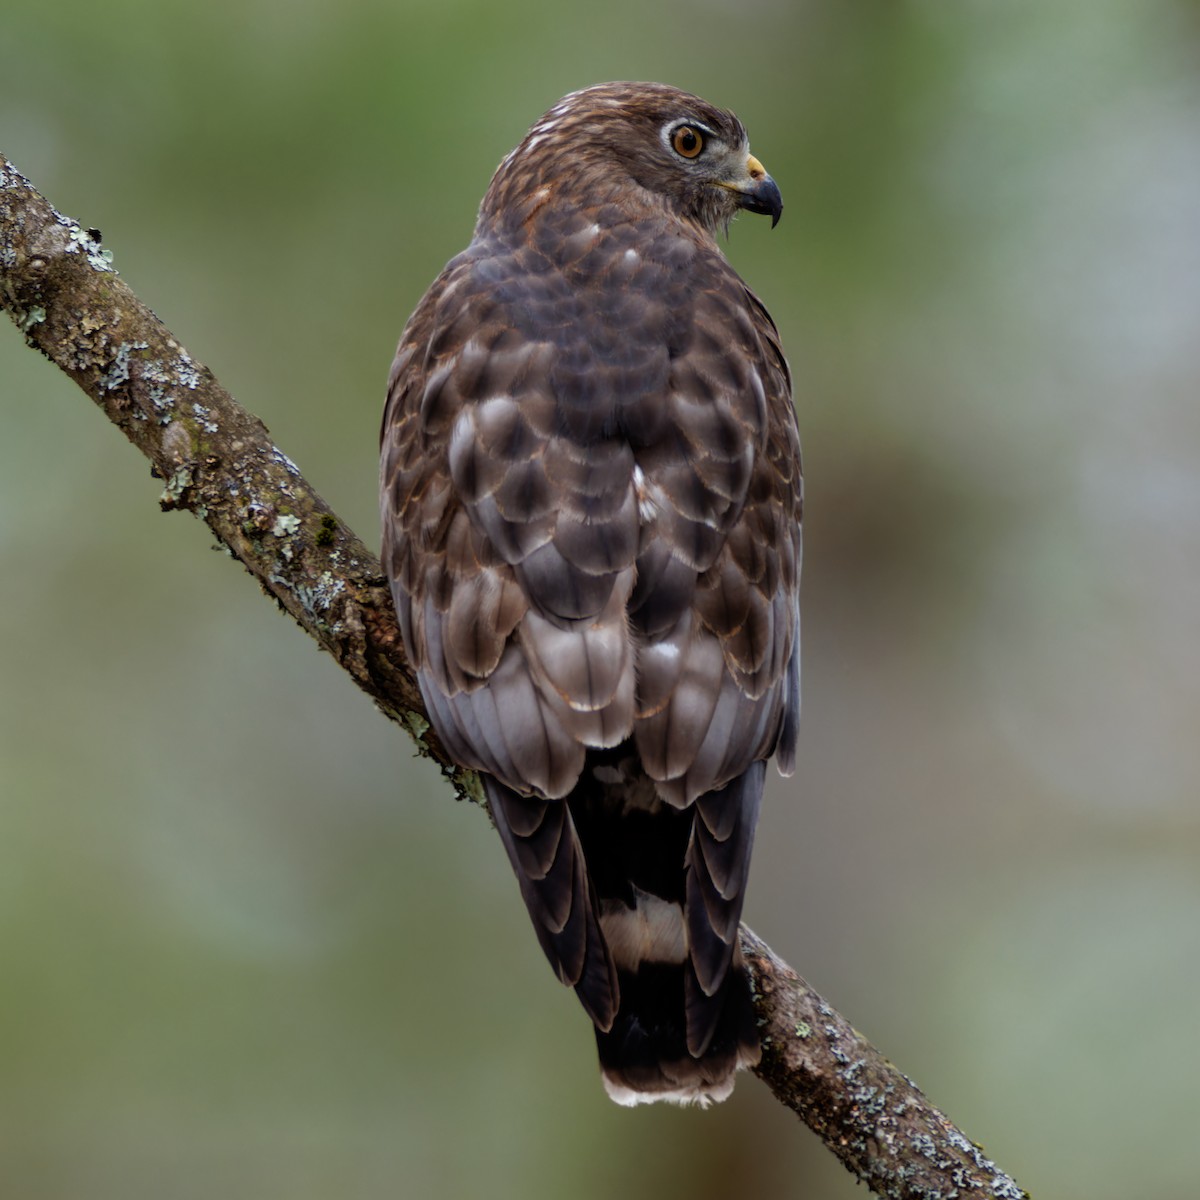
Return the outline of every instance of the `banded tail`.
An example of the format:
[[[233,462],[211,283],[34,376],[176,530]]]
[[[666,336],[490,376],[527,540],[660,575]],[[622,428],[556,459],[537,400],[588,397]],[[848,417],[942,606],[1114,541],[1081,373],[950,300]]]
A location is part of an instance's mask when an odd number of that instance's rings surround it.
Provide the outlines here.
[[[484,777],[491,808],[543,950],[562,981],[573,988],[594,1023],[603,1082],[610,1098],[622,1105],[667,1101],[704,1106],[729,1097],[737,1069],[758,1063],[760,1049],[749,981],[738,945],[737,934],[766,765],[757,761],[732,782],[679,809],[661,798],[625,748],[593,752],[574,792],[564,801],[521,796],[493,778]]]

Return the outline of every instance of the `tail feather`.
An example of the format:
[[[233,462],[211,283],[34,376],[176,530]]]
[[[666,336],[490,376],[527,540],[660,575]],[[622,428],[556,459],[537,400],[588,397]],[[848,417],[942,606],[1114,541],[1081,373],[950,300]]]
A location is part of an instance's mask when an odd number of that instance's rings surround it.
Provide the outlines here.
[[[617,1010],[618,990],[615,968],[599,926],[598,903],[586,869],[582,848],[567,804],[562,801],[544,801],[520,796],[493,778],[483,776],[494,821],[507,850],[542,949],[564,985],[572,986],[597,1028],[610,1028]]]
[[[764,779],[765,763],[759,761],[723,788],[698,799],[687,852],[686,907],[691,960],[699,987],[708,996],[717,994],[730,964],[742,908]],[[703,1043],[704,1033],[697,1028],[691,1040],[696,1046]]]
[[[611,1098],[623,1106],[663,1100],[706,1106],[730,1095],[736,1070],[758,1063],[760,1050],[749,979],[736,941],[766,764],[758,761],[738,778],[682,809],[662,801],[626,746],[592,753],[577,789],[564,801],[521,796],[491,778],[485,778],[489,801],[543,949],[562,981],[573,987],[595,1026],[603,1083]]]
[[[645,964],[636,972],[618,971],[622,1003],[610,1032],[595,1032],[605,1090],[614,1101],[625,1106],[662,1101],[706,1106],[726,1099],[733,1089],[736,1070],[756,1065],[760,1058],[760,1045],[748,977],[739,957],[715,997],[701,993],[689,964]],[[703,1047],[692,1048],[688,1031],[699,1024],[710,1030]]]

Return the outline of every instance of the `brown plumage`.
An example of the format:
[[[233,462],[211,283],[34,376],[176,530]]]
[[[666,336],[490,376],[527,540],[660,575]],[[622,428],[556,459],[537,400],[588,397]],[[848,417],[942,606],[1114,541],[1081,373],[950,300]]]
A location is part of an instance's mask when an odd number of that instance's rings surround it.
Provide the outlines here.
[[[705,1103],[729,1095],[735,1070],[760,1056],[749,990],[736,939],[767,758],[792,771],[799,706],[800,453],[788,371],[772,319],[721,254],[714,237],[740,208],[780,216],[779,190],[750,152],[741,122],[696,97],[662,85],[614,83],[575,92],[548,111],[499,167],[483,200],[472,243],[435,280],[404,329],[391,373],[382,429],[383,556],[404,638],[434,725],[451,756],[481,773],[493,815],[545,954],[595,1023],[605,1085],[619,1103],[664,1099]]]

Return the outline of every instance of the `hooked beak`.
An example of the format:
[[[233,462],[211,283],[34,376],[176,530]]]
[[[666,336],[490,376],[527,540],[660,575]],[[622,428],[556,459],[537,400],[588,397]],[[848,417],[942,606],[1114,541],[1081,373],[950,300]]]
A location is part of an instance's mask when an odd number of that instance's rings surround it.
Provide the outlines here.
[[[736,194],[739,207],[758,214],[769,214],[772,218],[772,229],[778,223],[783,207],[781,194],[777,185],[756,157],[748,154],[746,162],[746,177],[723,185]]]

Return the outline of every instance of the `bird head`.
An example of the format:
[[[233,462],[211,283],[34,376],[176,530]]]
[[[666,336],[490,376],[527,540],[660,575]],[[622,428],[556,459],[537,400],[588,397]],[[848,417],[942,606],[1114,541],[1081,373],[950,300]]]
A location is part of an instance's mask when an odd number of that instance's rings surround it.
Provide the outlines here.
[[[480,215],[493,211],[526,214],[553,196],[559,204],[576,196],[626,206],[640,202],[664,209],[712,234],[726,227],[739,210],[770,215],[774,227],[783,209],[779,188],[758,159],[751,154],[746,129],[735,115],[684,91],[661,84],[619,82],[596,85],[568,95],[536,121],[518,147],[500,164]]]

